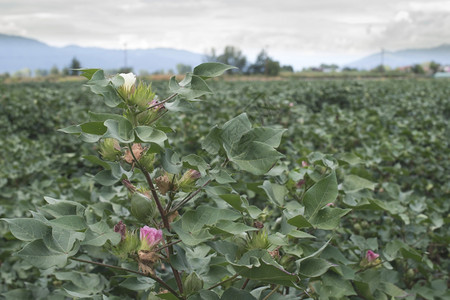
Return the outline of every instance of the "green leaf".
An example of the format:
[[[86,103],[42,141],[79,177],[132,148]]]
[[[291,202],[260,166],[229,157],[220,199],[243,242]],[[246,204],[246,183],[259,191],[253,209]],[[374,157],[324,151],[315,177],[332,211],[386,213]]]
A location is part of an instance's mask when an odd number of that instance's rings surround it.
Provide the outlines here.
[[[188,298],[188,300],[219,300],[219,296],[215,293],[209,290],[200,290],[198,293],[193,295]]]
[[[248,118],[247,114],[244,113],[228,121],[223,125],[220,136],[221,141],[226,151],[230,152],[233,147],[234,143],[238,142],[244,134],[250,130],[252,126]]]
[[[182,163],[181,163],[179,155],[171,150],[168,147],[162,155],[162,159],[161,162],[164,169],[165,170],[169,173],[173,174],[177,174],[181,171],[182,167]]]
[[[330,174],[316,183],[309,189],[305,193],[303,200],[305,207],[305,214],[310,221],[326,204],[334,202],[338,194],[336,175],[333,170]]]
[[[100,113],[89,111],[89,115],[91,123],[92,122],[102,122],[102,123],[109,119],[114,120],[121,121],[125,118],[122,116],[117,114],[105,113]]]
[[[121,239],[120,234],[115,232],[109,227],[105,221],[101,221],[92,225],[89,225],[89,229],[85,233],[86,235],[82,245],[103,246],[108,240],[114,245],[119,243]]]
[[[109,170],[111,169],[110,165],[106,162],[101,159],[97,156],[91,155],[86,155],[81,157],[92,163],[103,167],[104,169]]]
[[[330,230],[335,229],[339,225],[340,219],[351,211],[351,209],[345,209],[325,207],[312,217],[308,221],[316,228],[326,230]]]
[[[94,176],[95,181],[102,185],[107,186],[111,186],[118,182],[121,179],[115,176],[114,176],[111,170],[102,170]]]
[[[215,126],[210,131],[207,135],[202,141],[201,144],[202,148],[210,154],[217,154],[221,147],[221,138],[222,130]]]
[[[304,276],[307,277],[316,277],[320,276],[326,272],[333,265],[327,261],[323,259],[319,258],[310,258],[305,260],[300,263],[299,274]]]
[[[276,205],[281,206],[285,205],[284,204],[284,199],[287,193],[287,191],[286,186],[273,183],[267,180],[265,180],[262,186],[258,186],[262,188],[263,188],[269,198],[270,201]]]
[[[163,149],[164,147],[164,143],[167,139],[167,138],[166,134],[162,131],[156,129],[149,126],[138,126],[135,128],[135,132],[140,141],[155,144],[159,146],[159,147]]]
[[[238,263],[231,263],[236,271],[238,273],[243,277],[273,284],[280,284],[286,286],[296,287],[295,283],[299,280],[297,276],[286,271],[272,259],[266,250],[257,249],[259,250],[252,250],[244,254]]]
[[[120,286],[130,290],[136,291],[140,291],[147,290],[153,287],[155,282],[153,279],[146,277],[141,276],[139,277],[130,277],[121,282],[119,285]]]
[[[73,134],[78,135],[82,133],[80,125],[72,125],[65,128],[59,129],[58,130],[58,131],[69,134]]]
[[[107,128],[107,130],[104,136],[106,138],[114,138],[120,142],[125,143],[130,143],[134,142],[134,136],[133,127],[131,123],[125,118],[121,118],[120,120],[114,120],[110,119],[105,121],[104,124]]]
[[[50,224],[57,227],[68,230],[73,230],[75,231],[79,230],[83,230],[87,228],[87,225],[84,218],[74,215],[69,215],[65,216],[59,217],[50,221]]]
[[[236,223],[232,221],[228,220],[219,220],[213,227],[210,231],[213,234],[227,233],[231,235],[236,235],[249,231],[257,231],[258,229],[254,227],[248,226],[242,223]]]
[[[242,212],[243,211],[246,209],[242,206],[242,200],[240,195],[236,194],[222,194],[224,195],[219,195],[223,200],[229,204],[235,209]]]
[[[212,62],[208,63],[204,63],[199,65],[194,68],[193,73],[196,75],[206,79],[207,78],[216,77],[221,75],[226,71],[232,69],[237,69],[236,67],[220,63],[215,62]]]
[[[98,71],[100,71],[100,69],[78,69],[82,72],[81,73],[80,75],[88,79],[88,80],[92,79],[93,75]]]
[[[181,96],[188,100],[193,100],[207,94],[211,94],[212,92],[208,85],[206,83],[200,76],[192,75],[190,82],[190,84],[183,86],[179,85],[176,81],[175,76],[171,78],[169,83],[169,87],[171,91],[177,93]]]
[[[186,167],[197,170],[203,175],[205,175],[208,168],[208,164],[206,163],[204,159],[199,156],[194,154],[189,154],[191,155],[183,156],[182,161]]]
[[[407,294],[406,292],[395,285],[389,282],[382,282],[381,284],[380,282],[379,290],[380,290],[389,295],[393,297],[403,297],[401,298],[408,296],[408,292]]]
[[[43,238],[51,229],[51,227],[41,221],[35,219],[27,218],[18,218],[14,219],[1,219],[9,224],[11,233],[18,239],[24,241],[31,241]]]
[[[312,227],[312,224],[302,215],[298,215],[294,217],[287,220],[288,224],[292,225],[298,228],[305,228]]]
[[[52,228],[52,232],[48,232],[46,236],[44,236],[43,240],[47,248],[58,252],[62,252],[69,255],[71,250],[72,250],[76,240],[82,241],[86,235],[84,233],[71,231],[59,228]]]
[[[343,184],[344,190],[347,192],[355,192],[363,189],[367,189],[374,190],[376,183],[373,182],[363,178],[356,175],[351,174],[346,176],[345,176]]]
[[[16,254],[34,266],[43,269],[47,269],[53,266],[63,267],[66,264],[68,256],[67,254],[51,250],[47,248],[42,239],[38,239],[28,244],[21,250]]]
[[[301,231],[295,230],[293,230],[288,233],[288,236],[295,238],[311,238],[315,239],[316,237],[307,233]]]
[[[245,290],[234,288],[236,287],[232,287],[228,289],[222,294],[221,300],[228,300],[233,299],[238,300],[256,300],[256,298],[249,292]]]
[[[231,151],[228,155],[229,160],[235,163],[240,169],[251,173],[255,175],[263,175],[269,171],[278,160],[284,156],[273,148],[273,147],[263,143],[257,142],[252,142],[248,143],[242,144],[237,144]]]
[[[95,135],[100,135],[100,136],[104,135],[107,129],[104,125],[103,122],[88,122],[80,125],[81,131],[84,133]]]

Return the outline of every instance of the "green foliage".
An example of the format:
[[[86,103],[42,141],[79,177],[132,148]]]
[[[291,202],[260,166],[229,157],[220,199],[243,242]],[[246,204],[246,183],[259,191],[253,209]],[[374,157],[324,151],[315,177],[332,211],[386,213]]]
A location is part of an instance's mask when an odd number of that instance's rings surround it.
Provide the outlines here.
[[[448,240],[446,226],[448,222],[449,160],[447,83],[439,81],[351,82],[207,82],[208,78],[222,74],[229,67],[218,64],[197,67],[180,82],[172,80],[170,85],[153,82],[152,90],[163,96],[169,89],[178,94],[166,101],[154,121],[144,124],[132,117],[143,109],[116,95],[122,83],[119,77],[106,77],[98,70],[84,70],[88,89],[81,89],[79,83],[1,85],[1,132],[6,137],[0,147],[10,157],[1,161],[1,224],[1,295],[6,298],[60,299],[70,298],[174,299],[174,294],[191,299],[263,299],[270,294],[270,299],[386,299],[402,297],[408,299],[443,299],[447,298]],[[158,260],[152,264],[136,253],[139,228],[145,225],[162,228],[165,241],[176,242],[168,260],[166,249],[160,251],[165,268]],[[147,174],[155,183],[154,190],[170,223],[166,228],[147,180]],[[177,184],[194,170],[199,172],[189,190],[179,188]],[[128,241],[113,229],[120,219],[127,227]],[[380,255],[376,262],[363,264],[368,249]],[[185,293],[180,293],[171,266],[178,270]],[[117,140],[106,149],[95,145],[109,139]],[[162,282],[144,271],[149,267]],[[100,95],[87,100],[88,90]],[[57,127],[73,136],[55,132]],[[160,293],[168,288],[176,292]],[[125,178],[130,184],[119,184]],[[75,136],[90,143],[81,143]]]

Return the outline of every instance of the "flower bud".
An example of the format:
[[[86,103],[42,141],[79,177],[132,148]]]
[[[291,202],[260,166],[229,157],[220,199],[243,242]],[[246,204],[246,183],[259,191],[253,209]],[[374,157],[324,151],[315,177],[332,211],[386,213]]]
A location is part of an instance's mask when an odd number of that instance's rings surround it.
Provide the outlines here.
[[[148,151],[140,158],[139,162],[148,172],[152,172],[155,160],[156,155],[155,153],[151,153]]]
[[[270,243],[268,239],[268,235],[265,229],[263,229],[256,232],[254,232],[250,233],[251,237],[250,238],[247,242],[247,248],[248,250],[257,249],[267,249],[270,247]]]
[[[204,284],[203,280],[194,272],[187,276],[183,283],[184,291],[185,294],[188,295],[192,294],[202,289]]]
[[[148,226],[143,226],[140,230],[141,250],[150,250],[156,246],[163,240],[162,231]]]
[[[185,192],[189,192],[193,190],[195,188],[195,184],[196,180],[200,178],[201,176],[200,172],[196,170],[190,169],[183,174],[183,175],[177,182],[180,189]]]
[[[146,223],[154,218],[157,210],[155,202],[145,195],[140,193],[133,193],[131,200],[131,212],[132,216],[142,223]]]
[[[104,160],[115,161],[119,159],[122,154],[120,150],[120,146],[117,140],[116,140],[112,138],[104,138],[100,144],[99,148],[99,152],[102,157]]]
[[[118,91],[121,96],[125,99],[128,99],[134,91],[135,87],[136,77],[136,75],[132,73],[120,73],[119,76],[121,76],[124,80],[124,84],[120,87]]]
[[[122,219],[119,223],[114,226],[114,232],[119,233],[121,236],[121,241],[123,241],[126,237],[126,226],[127,225],[123,224]]]
[[[137,87],[136,87],[134,92],[129,98],[129,103],[138,107],[139,111],[143,111],[147,109],[148,107],[148,103],[155,97],[155,93],[153,93],[151,86],[152,85],[146,85],[141,82],[140,82]]]
[[[130,164],[134,163],[134,159],[135,157],[138,162],[141,157],[144,150],[144,149],[141,144],[133,144],[131,148],[132,150],[132,154],[131,152],[128,148],[123,157],[123,158],[126,162]],[[134,157],[133,156],[134,154]]]
[[[158,187],[159,192],[163,195],[164,195],[169,191],[173,190],[174,188],[172,181],[173,175],[166,173],[164,175],[160,176],[155,179],[156,186]]]
[[[371,262],[375,260],[379,257],[379,254],[372,252],[374,251],[368,250],[366,254],[366,260],[367,258],[368,262]]]

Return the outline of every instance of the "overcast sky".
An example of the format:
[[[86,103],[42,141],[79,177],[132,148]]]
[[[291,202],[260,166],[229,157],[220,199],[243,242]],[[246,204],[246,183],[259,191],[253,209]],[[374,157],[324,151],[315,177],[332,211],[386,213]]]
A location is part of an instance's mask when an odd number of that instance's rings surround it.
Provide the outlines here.
[[[166,47],[188,50],[203,54],[213,47],[220,51],[227,45],[237,46],[252,60],[261,49],[265,48],[272,57],[282,62],[297,65],[312,65],[319,62],[345,63],[378,51],[382,48],[389,50],[431,47],[450,42],[450,0],[420,0],[414,1],[392,0],[206,0],[28,0],[0,0],[0,33],[24,36],[37,39],[54,46],[76,45],[123,49],[125,44],[128,49]]]

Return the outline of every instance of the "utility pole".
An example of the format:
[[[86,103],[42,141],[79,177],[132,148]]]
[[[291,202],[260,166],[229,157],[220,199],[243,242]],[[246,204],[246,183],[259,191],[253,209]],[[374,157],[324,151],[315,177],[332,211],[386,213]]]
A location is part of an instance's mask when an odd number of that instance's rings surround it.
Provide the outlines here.
[[[384,69],[384,52],[385,52],[384,48],[381,48],[381,54],[380,52],[381,58],[381,62],[380,67],[381,65],[381,70],[383,73]]]

